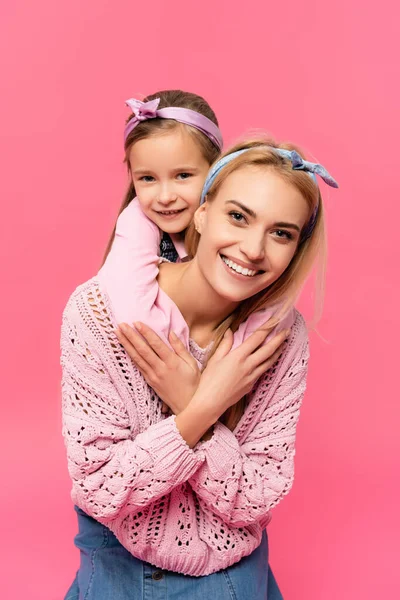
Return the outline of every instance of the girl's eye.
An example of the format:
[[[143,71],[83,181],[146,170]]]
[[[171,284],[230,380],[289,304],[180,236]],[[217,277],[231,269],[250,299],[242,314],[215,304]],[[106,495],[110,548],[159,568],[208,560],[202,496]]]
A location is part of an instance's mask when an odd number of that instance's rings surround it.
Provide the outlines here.
[[[283,230],[279,230],[279,229],[274,232],[274,233],[278,238],[283,239],[291,240],[293,239],[293,235],[289,231]]]
[[[138,179],[141,181],[146,182],[150,182],[154,181],[154,177],[150,176],[143,176]]]
[[[183,179],[181,180],[187,179],[193,176],[191,175],[193,174],[184,172],[185,173],[179,173],[177,176],[178,179]]]
[[[237,223],[244,223],[246,220],[243,214],[237,211],[233,211],[229,212],[229,214],[232,218],[233,221]]]

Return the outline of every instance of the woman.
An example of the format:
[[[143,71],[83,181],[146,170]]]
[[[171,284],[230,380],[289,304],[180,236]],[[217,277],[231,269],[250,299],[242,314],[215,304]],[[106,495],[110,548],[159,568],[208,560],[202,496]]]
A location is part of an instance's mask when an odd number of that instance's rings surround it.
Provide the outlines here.
[[[137,333],[125,328],[126,337],[119,335],[138,365],[133,365],[118,342],[108,297],[95,278],[75,291],[64,313],[62,341],[64,431],[75,504],[85,513],[105,526],[102,543],[92,548],[89,526],[81,539],[80,598],[141,598],[148,594],[165,598],[214,592],[220,598],[268,598],[267,541],[264,529],[270,518],[269,512],[292,486],[295,430],[306,379],[308,344],[305,325],[298,312],[285,348],[280,347],[287,331],[262,345],[269,331],[258,330],[231,353],[232,334],[252,312],[262,307],[279,305],[278,318],[287,315],[324,241],[322,200],[313,172],[319,172],[330,183],[329,175],[320,167],[302,160],[296,152],[286,152],[270,143],[253,142],[234,149],[216,165],[206,185],[206,201],[195,214],[195,231],[189,237],[191,262],[161,265],[158,281],[164,302],[189,329],[191,357],[170,337],[178,353],[173,354],[145,328],[138,327],[158,351],[146,350]],[[108,539],[112,532],[129,552],[123,555]],[[160,398],[171,408],[172,416],[162,416]],[[153,386],[159,397],[147,386],[137,367]],[[174,359],[174,378],[168,377],[168,367]],[[202,372],[197,367],[208,364]]]

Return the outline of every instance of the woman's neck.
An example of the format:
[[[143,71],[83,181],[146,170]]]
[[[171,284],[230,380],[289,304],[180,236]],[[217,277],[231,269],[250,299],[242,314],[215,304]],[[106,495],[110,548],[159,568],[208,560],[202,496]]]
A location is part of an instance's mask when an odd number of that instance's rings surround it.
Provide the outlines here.
[[[187,262],[174,264],[165,263],[161,265],[158,281],[161,288],[173,301],[179,309],[188,325],[192,339],[203,348],[213,340],[215,328],[237,307],[237,303],[228,302],[216,293],[199,270],[195,259]]]

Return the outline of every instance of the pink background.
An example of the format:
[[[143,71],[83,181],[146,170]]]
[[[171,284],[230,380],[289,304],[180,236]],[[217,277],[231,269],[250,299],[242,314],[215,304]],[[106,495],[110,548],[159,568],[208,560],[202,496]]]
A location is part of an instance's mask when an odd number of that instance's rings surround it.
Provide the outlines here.
[[[62,307],[75,286],[96,272],[125,187],[125,173],[122,164],[122,136],[126,97],[179,86],[206,95],[217,112],[227,143],[255,125],[301,144],[329,168],[342,185],[338,193],[323,186],[328,218],[330,251],[325,312],[319,330],[328,343],[312,333],[312,358],[308,390],[298,431],[296,485],[276,511],[270,529],[271,561],[286,600],[317,600],[393,598],[400,594],[398,573],[399,501],[399,425],[398,358],[399,162],[398,4],[393,0],[372,3],[350,0],[269,3],[264,0],[237,3],[225,0],[132,2],[97,0],[12,0],[0,6],[0,50],[3,91],[0,97],[2,212],[0,241],[2,262],[2,399],[1,572],[2,599],[61,600],[77,568],[78,555],[72,544],[77,525],[69,497],[70,488],[61,433],[59,386],[59,330]],[[310,293],[307,289],[301,304],[309,313]]]

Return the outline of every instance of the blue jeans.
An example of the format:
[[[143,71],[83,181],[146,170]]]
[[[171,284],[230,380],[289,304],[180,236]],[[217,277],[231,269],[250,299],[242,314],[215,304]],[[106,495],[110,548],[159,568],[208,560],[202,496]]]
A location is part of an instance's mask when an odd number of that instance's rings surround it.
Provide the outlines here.
[[[120,543],[110,530],[75,506],[78,516],[79,532],[75,539],[75,545],[80,549],[80,568],[64,600],[176,600],[180,599],[199,600],[206,598],[213,600],[279,600],[283,599],[268,563],[268,541],[266,532],[264,532],[261,545],[250,555],[231,567],[210,575],[201,577],[193,577],[159,569],[132,556]]]

